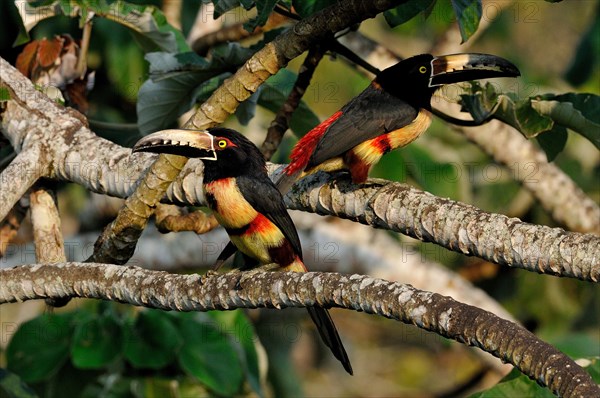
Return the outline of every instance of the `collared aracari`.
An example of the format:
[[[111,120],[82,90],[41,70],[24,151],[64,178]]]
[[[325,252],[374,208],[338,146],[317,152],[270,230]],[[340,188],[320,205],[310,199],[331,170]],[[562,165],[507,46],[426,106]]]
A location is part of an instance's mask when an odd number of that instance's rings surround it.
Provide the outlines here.
[[[308,272],[303,262],[300,241],[295,227],[285,207],[281,193],[267,175],[265,160],[257,147],[239,132],[224,128],[213,128],[206,131],[176,129],[160,131],[144,137],[135,144],[132,152],[148,152],[173,154],[202,159],[204,164],[203,190],[209,207],[218,221],[226,230],[232,243],[241,253],[244,259],[243,269],[274,263],[278,265],[281,271]],[[320,307],[306,307],[323,340],[348,373],[352,374],[351,364],[335,326],[327,310]]]
[[[519,70],[509,61],[493,55],[472,53],[441,56],[423,54],[408,58],[380,72],[367,88],[343,107],[300,139],[291,152],[291,161],[275,184],[284,194],[302,173],[309,174],[318,170],[333,171],[348,169],[354,183],[361,183],[366,180],[370,169],[385,153],[408,144],[413,141],[428,128],[431,122],[431,98],[435,91],[443,85],[473,80],[498,77],[515,77],[520,75]]]

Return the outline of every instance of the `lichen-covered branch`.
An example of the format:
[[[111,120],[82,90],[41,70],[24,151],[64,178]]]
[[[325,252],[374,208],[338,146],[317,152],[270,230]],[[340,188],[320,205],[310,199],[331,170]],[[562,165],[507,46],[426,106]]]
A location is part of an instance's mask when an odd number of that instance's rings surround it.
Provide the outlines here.
[[[590,234],[584,234],[531,224],[499,214],[488,213],[469,205],[447,199],[442,199],[404,184],[372,179],[361,185],[353,185],[345,175],[331,176],[323,173],[311,178],[305,179],[296,184],[286,198],[287,208],[346,218],[365,224],[400,232],[426,242],[433,242],[446,248],[463,254],[476,256],[498,264],[521,268],[535,272],[569,277],[596,282],[600,281],[600,237]]]
[[[441,295],[416,289],[411,286],[360,275],[347,276],[334,273],[288,273],[270,272],[236,273],[207,277],[196,275],[176,275],[158,271],[150,271],[135,267],[126,267],[104,264],[63,263],[27,265],[0,271],[3,282],[0,286],[0,304],[43,298],[83,297],[110,300],[168,310],[188,311],[229,310],[237,308],[281,308],[314,305],[346,308],[378,315],[416,325],[421,328],[484,350],[505,361],[513,364],[522,372],[559,395],[567,397],[599,396],[600,389],[586,372],[571,359],[524,328],[478,308],[466,305]]]
[[[37,261],[41,263],[61,263],[67,261],[64,248],[64,240],[61,229],[61,222],[54,193],[42,186],[33,189],[30,195],[31,220],[32,224],[36,257]]]
[[[11,162],[0,174],[0,220],[4,219],[12,208],[35,183],[41,177],[49,173],[49,164],[43,160],[41,146],[37,145],[32,145],[31,147],[19,153]]]

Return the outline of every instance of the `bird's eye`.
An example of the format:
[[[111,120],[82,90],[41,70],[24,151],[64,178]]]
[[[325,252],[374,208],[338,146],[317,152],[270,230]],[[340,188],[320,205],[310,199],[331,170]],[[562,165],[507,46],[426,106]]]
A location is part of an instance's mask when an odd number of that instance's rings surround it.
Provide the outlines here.
[[[427,69],[425,66],[421,66],[419,69],[419,72],[423,74],[426,73]]]
[[[223,149],[227,147],[227,141],[223,139],[222,139],[218,141],[217,144],[219,148]]]

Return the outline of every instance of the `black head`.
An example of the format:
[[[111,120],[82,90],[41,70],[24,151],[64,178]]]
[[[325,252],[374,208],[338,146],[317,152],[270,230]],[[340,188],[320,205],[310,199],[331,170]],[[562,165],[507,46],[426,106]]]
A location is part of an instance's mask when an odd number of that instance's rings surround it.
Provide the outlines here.
[[[205,166],[205,180],[211,180],[224,177],[234,177],[244,174],[266,174],[266,166],[264,158],[258,148],[242,134],[232,129],[217,127],[203,131],[182,129],[163,130],[149,135],[138,141],[133,148],[133,152],[147,152],[171,154],[202,159]]]
[[[374,81],[389,93],[407,102],[416,107],[430,109],[431,96],[442,85],[480,79],[499,77],[515,77],[520,75],[519,70],[511,63],[503,58],[492,55],[471,53],[472,54],[455,54],[443,56],[435,56],[428,54],[417,55],[406,59],[380,72]]]

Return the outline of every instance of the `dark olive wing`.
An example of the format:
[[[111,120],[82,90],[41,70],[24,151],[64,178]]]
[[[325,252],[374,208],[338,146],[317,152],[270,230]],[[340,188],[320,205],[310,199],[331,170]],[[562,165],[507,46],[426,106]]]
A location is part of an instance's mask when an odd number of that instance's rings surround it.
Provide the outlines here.
[[[297,255],[302,259],[302,251],[299,237],[296,229],[283,202],[283,198],[280,192],[266,175],[259,177],[240,176],[236,178],[238,186],[244,197],[253,208],[259,213],[266,217],[280,229],[285,238],[289,241]]]
[[[330,125],[317,145],[308,163],[307,168],[311,168],[327,160],[341,155],[359,144],[388,132],[394,131],[411,123],[417,116],[419,110],[398,98],[372,84],[366,89],[353,99],[341,109],[342,114]]]

